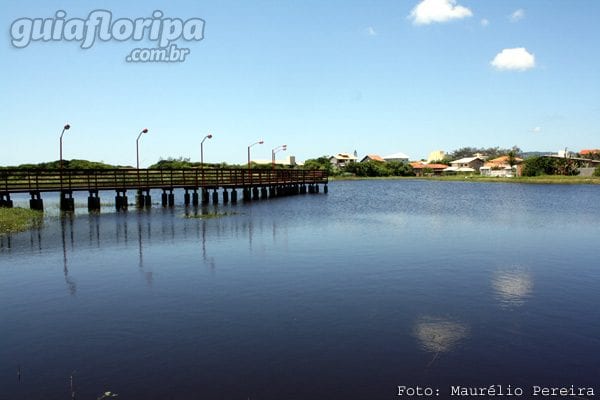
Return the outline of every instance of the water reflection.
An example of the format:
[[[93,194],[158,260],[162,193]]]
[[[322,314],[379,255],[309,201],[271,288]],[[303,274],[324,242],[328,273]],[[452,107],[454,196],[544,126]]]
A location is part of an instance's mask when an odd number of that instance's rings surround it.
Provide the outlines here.
[[[67,286],[69,292],[72,296],[76,294],[77,289],[76,284],[69,275],[68,263],[67,250],[67,242],[66,238],[67,224],[68,227],[70,242],[71,251],[73,251],[74,245],[73,219],[73,215],[70,213],[66,213],[61,216],[60,220],[61,232],[62,245],[63,257],[63,271],[65,282]]]
[[[507,271],[498,271],[493,278],[492,283],[496,296],[502,306],[507,307],[517,307],[523,305],[528,298],[530,297],[533,289],[533,280],[531,274],[525,271],[519,270],[511,270]]]
[[[414,331],[415,335],[420,342],[422,347],[425,351],[438,354],[451,351],[459,342],[468,336],[469,332],[469,328],[466,324],[444,318],[424,316],[419,319],[415,325]]]

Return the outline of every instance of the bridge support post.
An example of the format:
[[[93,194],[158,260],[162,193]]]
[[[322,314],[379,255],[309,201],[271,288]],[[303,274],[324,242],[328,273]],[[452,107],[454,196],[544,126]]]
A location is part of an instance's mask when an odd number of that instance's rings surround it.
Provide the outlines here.
[[[126,190],[116,190],[115,205],[117,211],[127,211],[128,207],[128,199],[126,195]]]
[[[171,189],[168,195],[168,206],[170,207],[174,207],[174,195],[172,189]]]
[[[88,209],[89,213],[94,211],[99,212],[101,207],[99,195],[97,190],[91,190],[89,191],[88,202]]]
[[[251,200],[250,189],[246,187],[244,187],[242,191],[243,196],[243,200],[245,201],[249,201]]]
[[[275,188],[274,186],[270,186],[269,189],[269,198],[274,198],[276,195]]]
[[[70,212],[74,211],[74,200],[72,196],[72,191],[67,190],[63,190],[60,194],[60,210],[63,211]]]
[[[214,188],[213,191],[212,196],[212,200],[213,204],[218,204],[218,193],[216,188]]]
[[[261,198],[264,199],[268,198],[268,192],[266,187],[261,187]]]
[[[202,203],[203,205],[207,205],[209,202],[209,193],[208,189],[204,188],[202,188]]]
[[[231,192],[231,200],[232,204],[238,203],[237,202],[237,191],[234,187]]]
[[[326,183],[323,188],[324,195],[325,194],[329,193],[328,192],[328,186]]]
[[[304,184],[300,186],[300,193],[302,194],[306,194],[307,192],[307,188],[305,184]]]
[[[190,195],[187,188],[186,190],[185,188],[184,201],[185,206],[189,206],[190,204]]]
[[[258,200],[259,198],[259,192],[258,187],[253,187],[252,190],[252,194],[253,200]]]
[[[135,200],[136,198],[136,206],[137,208],[141,208],[145,207],[145,197],[143,193],[142,189],[138,189],[136,195]]]
[[[0,193],[0,207],[12,208],[12,202],[10,199],[10,194],[8,193]]]
[[[313,184],[309,184],[308,187],[308,193],[310,194],[314,193],[314,188]]]
[[[224,188],[223,191],[222,195],[223,197],[223,203],[226,204],[229,202],[229,194],[226,188]]]
[[[319,190],[319,185],[317,184],[315,184],[315,193],[319,193],[320,189]]]
[[[197,192],[197,189],[194,189],[192,196],[192,205],[194,206],[198,206],[199,204],[199,196]]]
[[[43,199],[42,201],[40,192],[30,192],[31,198],[29,204],[30,202],[30,209],[34,210],[43,211]]]
[[[146,208],[150,208],[152,207],[152,203],[150,194],[150,190],[148,188],[145,193],[144,200],[144,204]]]
[[[163,189],[163,191],[161,195],[161,203],[162,207],[167,207],[168,203],[168,196],[165,189]]]

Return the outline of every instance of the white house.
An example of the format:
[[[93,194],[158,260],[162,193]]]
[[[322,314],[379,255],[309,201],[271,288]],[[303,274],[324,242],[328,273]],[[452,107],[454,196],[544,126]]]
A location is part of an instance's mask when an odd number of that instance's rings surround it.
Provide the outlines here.
[[[386,156],[383,157],[384,160],[388,162],[394,162],[392,161],[399,162],[405,162],[405,163],[409,162],[409,156],[403,153],[399,152],[397,153]]]
[[[485,160],[478,156],[473,157],[468,157],[459,159],[451,162],[451,166],[444,169],[444,172],[479,172],[480,168],[484,165]]]
[[[330,157],[329,160],[332,165],[339,167],[344,167],[349,164],[357,161],[357,157],[351,154],[347,153],[338,153],[338,154]]]

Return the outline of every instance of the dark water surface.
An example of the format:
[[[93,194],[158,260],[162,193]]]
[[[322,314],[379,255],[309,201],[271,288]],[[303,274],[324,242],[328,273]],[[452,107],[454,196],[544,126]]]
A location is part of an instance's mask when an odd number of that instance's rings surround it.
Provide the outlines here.
[[[330,194],[298,196],[218,208],[238,214],[209,220],[184,218],[185,207],[116,214],[107,206],[99,216],[81,212],[72,218],[48,217],[44,229],[0,238],[0,399],[70,399],[69,377],[73,374],[77,399],[95,399],[107,389],[124,399],[397,399],[398,385],[439,387],[441,399],[449,397],[450,385],[513,385],[529,393],[532,385],[591,387],[600,395],[600,187],[407,181],[358,181],[330,183]]]

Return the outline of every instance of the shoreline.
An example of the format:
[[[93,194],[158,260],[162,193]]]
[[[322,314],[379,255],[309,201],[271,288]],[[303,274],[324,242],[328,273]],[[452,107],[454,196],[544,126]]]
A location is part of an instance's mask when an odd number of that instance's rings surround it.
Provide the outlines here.
[[[507,183],[524,184],[549,184],[572,185],[600,185],[600,177],[561,176],[557,175],[555,176],[549,175],[545,176],[527,177],[504,178],[500,177],[487,177],[475,175],[471,176],[449,176],[413,177],[390,176],[388,177],[367,177],[345,176],[330,176],[329,181],[373,180],[411,180],[434,181],[463,182]]]

